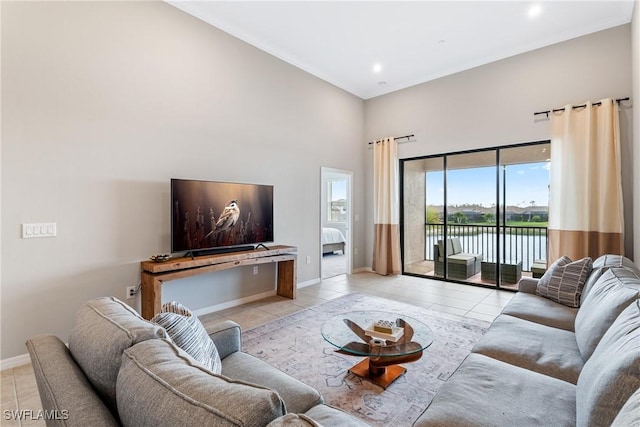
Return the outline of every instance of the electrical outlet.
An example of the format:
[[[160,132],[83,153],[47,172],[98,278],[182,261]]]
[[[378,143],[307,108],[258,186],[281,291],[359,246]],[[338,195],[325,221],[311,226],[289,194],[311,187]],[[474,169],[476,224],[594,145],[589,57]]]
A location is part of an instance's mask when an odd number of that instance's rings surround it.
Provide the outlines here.
[[[306,258],[306,264],[310,264],[311,262],[311,258],[312,257],[308,256]]]
[[[354,248],[354,255],[358,255],[358,248]]]
[[[253,274],[256,275],[258,274],[258,266],[254,266],[253,269]]]
[[[126,287],[126,295],[127,299],[131,299],[135,298],[136,294],[136,287],[134,286],[128,286],[130,287]]]

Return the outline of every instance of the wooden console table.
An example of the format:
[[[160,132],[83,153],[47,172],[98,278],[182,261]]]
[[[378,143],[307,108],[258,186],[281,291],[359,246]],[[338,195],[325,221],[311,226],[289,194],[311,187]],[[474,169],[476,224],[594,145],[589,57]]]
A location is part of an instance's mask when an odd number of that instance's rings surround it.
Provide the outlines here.
[[[162,286],[163,282],[249,265],[256,265],[268,263],[277,263],[277,294],[292,299],[296,299],[296,258],[297,246],[273,246],[268,249],[261,249],[197,257],[193,259],[189,257],[176,258],[166,262],[141,261],[141,315],[148,320],[161,310],[162,298]]]

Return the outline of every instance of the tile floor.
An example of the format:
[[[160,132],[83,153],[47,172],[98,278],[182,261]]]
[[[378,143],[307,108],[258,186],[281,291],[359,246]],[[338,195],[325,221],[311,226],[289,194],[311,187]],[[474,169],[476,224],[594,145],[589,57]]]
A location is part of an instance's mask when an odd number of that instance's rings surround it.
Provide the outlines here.
[[[276,296],[201,316],[201,320],[205,326],[226,319],[232,320],[240,324],[243,329],[248,329],[311,306],[351,293],[358,292],[388,298],[438,311],[489,321],[493,320],[512,297],[513,292],[464,285],[408,276],[385,277],[370,273],[359,273],[348,276],[344,275],[322,280],[319,284],[299,289],[296,300],[292,300]],[[5,426],[44,426],[44,422],[39,420],[8,420],[6,411],[19,410],[27,410],[38,411],[41,406],[33,372],[30,364],[0,372],[1,398],[0,402],[2,411],[0,425]]]

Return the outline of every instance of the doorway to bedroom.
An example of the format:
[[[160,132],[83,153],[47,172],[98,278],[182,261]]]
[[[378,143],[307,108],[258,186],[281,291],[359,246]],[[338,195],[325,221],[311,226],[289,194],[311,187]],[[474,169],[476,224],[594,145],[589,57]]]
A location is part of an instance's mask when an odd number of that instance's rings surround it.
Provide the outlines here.
[[[321,251],[320,275],[322,279],[351,273],[351,206],[352,172],[333,168],[321,167],[321,174],[322,189],[321,194],[321,227],[320,231]]]

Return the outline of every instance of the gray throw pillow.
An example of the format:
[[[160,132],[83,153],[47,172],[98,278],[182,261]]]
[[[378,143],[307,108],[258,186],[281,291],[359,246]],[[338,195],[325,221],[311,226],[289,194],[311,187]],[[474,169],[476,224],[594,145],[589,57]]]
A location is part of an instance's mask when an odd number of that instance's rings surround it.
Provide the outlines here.
[[[189,309],[174,301],[162,305],[160,312],[151,321],[164,328],[171,339],[175,344],[192,357],[214,373],[220,374],[222,367],[221,361],[216,347],[200,321]]]
[[[593,263],[591,258],[587,257],[577,261],[571,262],[568,257],[564,256],[554,262],[539,281],[536,290],[536,294],[547,298],[569,307],[579,307],[583,287],[587,278],[591,272]]]

